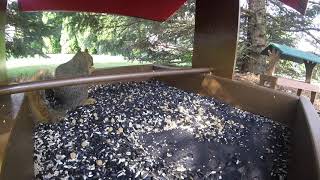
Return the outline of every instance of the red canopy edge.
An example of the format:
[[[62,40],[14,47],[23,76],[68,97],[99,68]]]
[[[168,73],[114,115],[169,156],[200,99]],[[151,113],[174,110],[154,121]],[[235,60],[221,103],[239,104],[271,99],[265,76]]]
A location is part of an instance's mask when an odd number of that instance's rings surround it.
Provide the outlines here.
[[[6,9],[7,4],[7,0],[0,0],[0,11],[5,11]]]
[[[293,8],[302,14],[305,14],[307,8],[308,0],[280,0],[280,1],[289,6]]]
[[[20,11],[60,11],[83,12],[108,13],[129,16],[138,17],[158,21],[164,21],[167,19],[178,9],[187,1],[185,0],[19,0]]]

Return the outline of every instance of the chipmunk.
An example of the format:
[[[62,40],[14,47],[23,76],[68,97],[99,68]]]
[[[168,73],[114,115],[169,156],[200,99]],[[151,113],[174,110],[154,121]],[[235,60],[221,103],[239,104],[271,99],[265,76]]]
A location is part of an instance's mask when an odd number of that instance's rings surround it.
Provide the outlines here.
[[[65,114],[67,110],[70,110],[80,105],[90,104],[94,104],[95,100],[91,98],[88,98],[88,85],[78,85],[74,86],[61,87],[55,88],[30,92],[26,93],[30,103],[31,110],[37,122],[54,122],[60,120]],[[54,76],[48,71],[42,70],[35,74],[32,79],[33,81],[44,80],[52,79],[53,77],[58,78],[68,78],[73,77],[90,75],[94,71],[93,64],[93,60],[92,56],[88,52],[86,49],[84,53],[80,51],[69,61],[65,63],[58,66],[55,70]]]

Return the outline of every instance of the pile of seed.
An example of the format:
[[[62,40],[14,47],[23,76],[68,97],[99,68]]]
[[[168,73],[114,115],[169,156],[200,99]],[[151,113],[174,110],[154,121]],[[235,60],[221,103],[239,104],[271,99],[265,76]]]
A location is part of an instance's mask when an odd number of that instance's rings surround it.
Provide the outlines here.
[[[290,130],[285,126],[271,120],[233,107],[208,97],[204,97],[168,86],[157,81],[146,81],[94,86],[89,91],[90,96],[96,99],[97,103],[93,105],[80,106],[69,112],[63,121],[53,124],[38,124],[34,130],[34,167],[36,179],[66,178],[73,179],[209,179],[286,179],[288,167],[290,136]]]

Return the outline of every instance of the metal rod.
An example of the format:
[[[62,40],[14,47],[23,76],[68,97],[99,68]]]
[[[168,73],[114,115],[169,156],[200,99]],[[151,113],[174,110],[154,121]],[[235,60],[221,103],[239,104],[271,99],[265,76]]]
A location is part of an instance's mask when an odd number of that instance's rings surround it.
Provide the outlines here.
[[[177,75],[195,74],[204,73],[210,72],[210,68],[189,68],[191,69],[171,70],[165,70],[148,72],[130,73],[110,75],[99,75],[95,76],[81,77],[61,79],[48,80],[44,81],[30,82],[16,84],[12,85],[0,86],[0,95],[12,94],[31,91],[44,89],[48,89],[58,87],[85,84],[104,82],[117,81],[130,79],[149,78],[164,76]]]

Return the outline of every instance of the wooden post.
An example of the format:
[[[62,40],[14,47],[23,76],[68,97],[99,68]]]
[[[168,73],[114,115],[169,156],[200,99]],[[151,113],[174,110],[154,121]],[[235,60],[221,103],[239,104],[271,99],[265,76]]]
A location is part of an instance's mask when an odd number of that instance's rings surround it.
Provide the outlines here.
[[[270,76],[274,76],[272,75],[274,74],[276,65],[280,59],[280,55],[278,50],[277,52],[277,50],[273,48],[271,51],[268,51],[269,57],[269,62],[268,67],[266,71],[266,75]]]
[[[203,67],[208,67],[212,68],[215,75],[232,79],[235,66],[235,61],[237,45],[239,24],[239,0],[226,0],[222,1],[206,0],[197,0],[196,3],[195,34],[194,41],[194,49],[193,54],[192,67],[196,68]]]
[[[8,83],[7,73],[6,66],[6,58],[5,41],[5,34],[6,16],[6,7],[7,1],[5,0],[0,0],[0,85],[4,85]]]
[[[306,72],[306,77],[305,82],[307,83],[311,83],[311,81],[313,70],[316,64],[317,63],[315,63],[308,61],[304,61]]]
[[[310,100],[313,105],[316,98],[317,92],[313,92],[312,90],[311,95],[311,96]]]
[[[302,92],[302,89],[298,89],[297,92],[297,96],[301,96]]]

